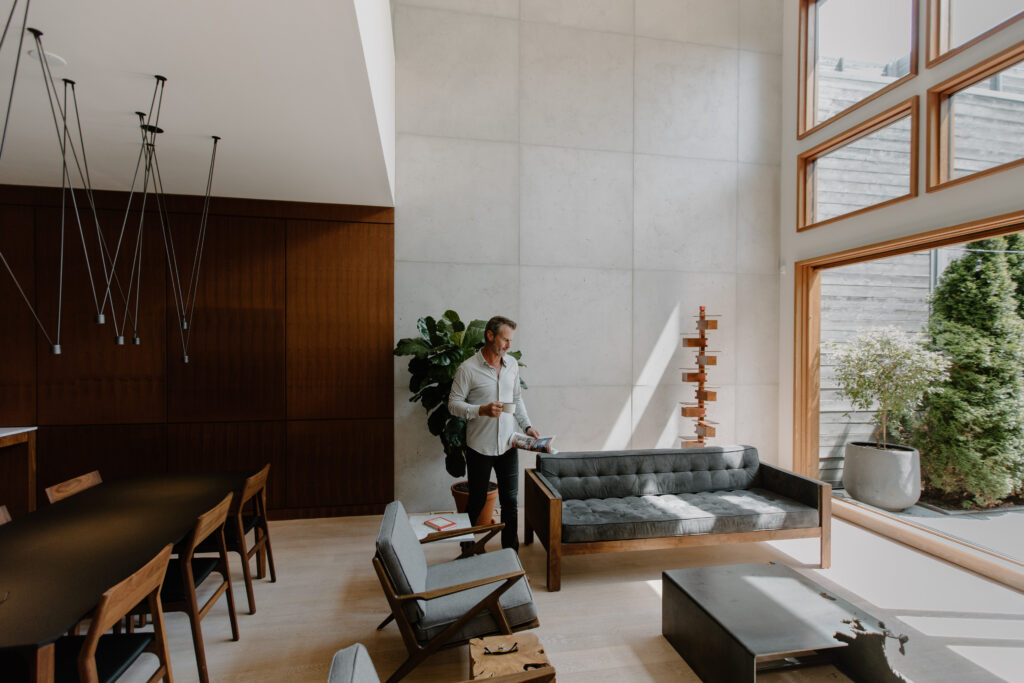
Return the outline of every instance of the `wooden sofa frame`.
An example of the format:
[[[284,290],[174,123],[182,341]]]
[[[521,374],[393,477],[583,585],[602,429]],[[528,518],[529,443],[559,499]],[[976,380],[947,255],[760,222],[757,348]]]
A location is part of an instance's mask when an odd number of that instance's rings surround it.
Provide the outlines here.
[[[819,487],[818,526],[807,528],[707,534],[594,542],[563,543],[561,538],[562,516],[562,498],[553,494],[537,474],[535,469],[527,469],[525,485],[524,544],[532,544],[535,533],[547,551],[546,574],[547,590],[558,591],[561,586],[561,562],[563,556],[641,550],[646,550],[805,538],[820,538],[820,565],[822,569],[830,568],[831,546],[831,485],[813,480]],[[774,469],[789,475],[809,479],[761,462],[759,467]]]

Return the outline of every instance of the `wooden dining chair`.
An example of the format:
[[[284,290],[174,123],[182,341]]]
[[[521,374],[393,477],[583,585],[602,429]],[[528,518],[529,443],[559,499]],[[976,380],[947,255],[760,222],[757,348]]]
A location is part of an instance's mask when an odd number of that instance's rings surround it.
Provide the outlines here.
[[[103,482],[98,471],[95,470],[44,489],[48,500],[51,504],[64,499]]]
[[[261,579],[266,575],[266,569],[269,564],[270,582],[276,582],[276,574],[269,532],[266,497],[266,489],[270,466],[269,462],[260,471],[246,479],[241,493],[232,504],[225,532],[226,541],[229,552],[236,552],[240,556],[250,615],[255,613],[255,602],[250,560],[256,555],[257,563],[256,578]],[[216,552],[216,547],[208,540],[198,550],[203,553]],[[253,535],[253,544],[249,546],[246,539],[250,531]]]
[[[150,652],[156,655],[160,665],[149,679],[149,683],[162,679],[167,683],[173,683],[160,596],[172,548],[170,543],[140,569],[105,592],[91,615],[89,628],[85,636],[65,636],[55,642],[55,681],[81,681],[85,683],[105,683],[119,679],[143,653]],[[145,603],[153,616],[153,631],[144,633],[104,634],[141,602]]]
[[[209,683],[209,678],[201,627],[201,622],[221,596],[226,594],[233,641],[239,640],[237,620],[224,534],[224,529],[233,496],[230,492],[223,500],[212,509],[198,517],[195,527],[177,548],[178,556],[170,560],[166,579],[160,594],[164,611],[185,611],[190,621],[199,676],[201,683]],[[220,575],[220,581],[207,601],[199,607],[196,589],[214,574]],[[195,557],[196,550],[200,543],[209,538],[213,538],[220,550],[215,557]]]
[[[0,505],[0,526],[8,522],[13,521],[10,513],[5,505]]]

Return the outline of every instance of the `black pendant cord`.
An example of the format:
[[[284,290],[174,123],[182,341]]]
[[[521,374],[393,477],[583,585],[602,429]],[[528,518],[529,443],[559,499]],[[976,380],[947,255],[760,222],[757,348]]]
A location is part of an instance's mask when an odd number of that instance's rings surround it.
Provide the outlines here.
[[[62,164],[60,239],[60,257],[58,281],[58,305],[56,335],[56,340],[51,349],[56,353],[60,348],[60,337],[62,317],[64,262],[66,227],[66,204],[68,175],[66,165]],[[65,116],[63,130],[63,143],[66,147],[68,133]],[[65,109],[66,105],[67,89],[65,85]]]
[[[187,362],[187,346],[185,338],[183,302],[179,272],[174,254],[173,239],[170,233],[169,218],[166,214],[166,208],[163,199],[164,195],[155,146],[149,152],[153,169],[154,187],[154,195],[157,205],[157,213],[159,217],[165,248],[165,253],[168,265],[169,277],[177,315],[179,336],[182,344],[183,359]]]
[[[193,324],[200,269],[206,238],[211,194],[217,147],[220,137],[212,135],[213,145],[202,214],[200,231],[193,264],[193,271],[189,283],[189,309],[186,317],[188,328],[186,344],[190,341]]]
[[[136,243],[134,248],[131,268],[128,283],[129,292],[125,300],[125,310],[123,318],[131,322],[134,343],[140,343],[138,332],[138,313],[139,297],[141,293],[141,249],[144,221],[144,216],[148,187],[148,177],[144,175],[139,225],[136,235]],[[139,173],[144,155],[146,139],[143,127],[145,114],[136,111],[140,124],[141,143],[122,226],[122,235],[126,229]],[[135,307],[134,316],[130,315],[130,310],[133,285],[135,289]],[[138,282],[136,278],[136,270],[138,266]]]
[[[73,184],[67,165],[67,151],[62,139],[60,126],[56,110],[59,106],[59,100],[55,105],[56,92],[52,82],[52,76],[48,77],[49,70],[46,57],[42,47],[41,40],[42,32],[32,28],[27,29],[34,36],[42,68],[44,84],[61,152],[63,172],[67,174],[68,184],[81,239],[88,277],[96,311],[96,322],[102,322],[103,316],[99,308],[99,302],[97,294],[79,210]],[[69,145],[74,153],[74,147],[69,140]]]
[[[22,27],[19,35],[18,46],[5,116],[2,135],[0,135],[0,160],[2,157],[13,99],[23,46],[24,36],[27,23],[27,18],[31,0],[26,0],[25,9],[23,16]],[[7,20],[5,24],[2,36],[0,36],[0,49],[6,37],[14,15],[19,0],[15,0],[12,6]]]
[[[38,326],[49,343],[53,346],[53,342],[50,337],[45,327],[39,318],[32,304],[27,297],[18,280],[3,254],[0,252],[0,261],[10,275],[15,285],[33,316]]]
[[[5,23],[3,31],[0,35],[0,48],[2,48],[4,40],[5,40],[19,1],[15,0],[12,4],[8,17]],[[27,7],[26,9],[26,20],[27,18]]]
[[[81,151],[81,165],[76,153],[75,157],[76,163],[86,194],[93,217],[105,282],[104,300],[99,304],[99,312],[102,316],[109,297],[111,308],[111,314],[117,342],[123,343],[123,329],[126,323],[123,319],[118,323],[111,286],[112,281],[122,298],[127,298],[116,272],[115,266],[123,237],[123,229],[119,238],[115,254],[111,256],[99,219],[92,185],[77,99],[76,81],[64,78],[65,90],[70,85],[75,112],[76,124],[79,136],[78,147]],[[68,106],[65,97],[65,117],[68,113]],[[76,147],[72,146],[73,154]]]
[[[131,316],[131,301],[135,278],[135,271],[138,258],[138,240],[133,251],[133,257],[127,285],[128,292],[126,297],[122,292],[125,306],[122,320],[127,324],[131,324],[134,340],[138,340],[137,305],[136,303],[135,316]],[[125,234],[134,196],[143,154],[143,148],[141,145],[135,169],[123,218],[117,250],[113,261],[117,262],[123,238]],[[106,296],[110,296],[109,281]],[[142,212],[145,210],[145,202],[143,198]],[[144,116],[140,111],[135,114],[140,117]],[[113,302],[111,297],[112,307]]]
[[[4,150],[15,88],[20,67],[20,60],[23,49],[24,37],[26,31],[28,14],[31,0],[26,0],[18,43],[8,100],[4,117],[3,129],[0,135],[0,160]],[[0,249],[0,260],[11,278],[39,328],[55,353],[59,353],[60,347],[54,343],[39,317],[35,308],[25,293],[18,279]],[[17,0],[12,5],[0,39],[0,48],[1,50],[13,21],[18,2]]]

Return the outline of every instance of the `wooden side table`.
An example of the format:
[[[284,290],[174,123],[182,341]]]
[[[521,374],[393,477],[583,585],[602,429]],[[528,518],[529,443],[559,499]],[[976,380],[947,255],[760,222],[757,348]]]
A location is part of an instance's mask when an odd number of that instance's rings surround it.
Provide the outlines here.
[[[12,487],[9,492],[5,486],[6,495],[15,496],[8,500],[0,500],[0,503],[7,504],[14,516],[34,511],[36,507],[36,427],[0,427],[0,472],[4,475],[1,479],[8,479],[8,486]],[[8,447],[12,447],[25,443],[25,458],[23,463],[15,462],[11,460],[17,450],[7,451]],[[24,482],[24,487],[12,485],[18,478]]]
[[[555,673],[537,636],[533,633],[522,632],[508,635],[499,635],[469,640],[470,654],[470,678],[474,681],[516,675],[515,681],[555,681]]]

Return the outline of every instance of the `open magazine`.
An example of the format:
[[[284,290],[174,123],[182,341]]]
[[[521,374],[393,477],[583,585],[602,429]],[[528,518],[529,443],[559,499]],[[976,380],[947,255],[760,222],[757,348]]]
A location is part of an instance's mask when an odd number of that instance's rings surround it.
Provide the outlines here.
[[[558,452],[553,446],[553,442],[555,435],[534,438],[521,433],[514,433],[512,441],[512,446],[520,449],[545,453],[555,454]]]

